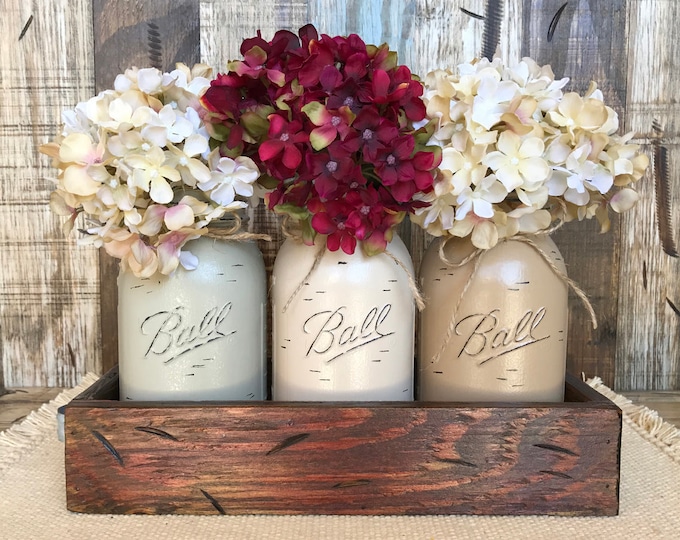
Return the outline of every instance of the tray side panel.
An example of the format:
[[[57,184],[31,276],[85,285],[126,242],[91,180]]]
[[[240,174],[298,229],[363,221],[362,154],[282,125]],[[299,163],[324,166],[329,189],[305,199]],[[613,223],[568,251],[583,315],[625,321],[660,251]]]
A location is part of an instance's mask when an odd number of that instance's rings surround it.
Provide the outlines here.
[[[81,406],[66,409],[66,474],[68,509],[76,512],[130,514],[504,514],[615,515],[618,511],[619,461],[621,418],[619,410],[561,407],[504,408],[302,407],[292,405],[273,408],[246,406],[181,408],[181,415],[169,408],[88,408]]]

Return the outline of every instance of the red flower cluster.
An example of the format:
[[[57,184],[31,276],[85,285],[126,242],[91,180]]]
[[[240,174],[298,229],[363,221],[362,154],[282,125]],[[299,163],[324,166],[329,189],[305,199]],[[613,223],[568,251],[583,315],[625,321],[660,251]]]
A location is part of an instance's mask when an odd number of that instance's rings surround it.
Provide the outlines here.
[[[425,119],[425,107],[421,98],[423,87],[406,66],[398,66],[396,54],[385,44],[379,47],[367,45],[356,35],[341,37],[318,36],[316,29],[309,25],[300,29],[299,36],[287,31],[278,31],[269,43],[259,36],[244,41],[241,48],[244,60],[230,63],[228,73],[219,75],[201,99],[207,111],[205,119],[214,141],[225,156],[247,155],[254,159],[267,176],[261,182],[271,189],[267,201],[269,208],[292,216],[301,222],[305,241],[312,242],[316,233],[327,235],[327,249],[353,253],[358,239],[367,253],[383,252],[395,226],[410,212],[424,204],[413,200],[414,193],[431,191],[435,169],[440,163],[439,147],[426,145],[430,135],[429,126],[416,130],[412,125]]]

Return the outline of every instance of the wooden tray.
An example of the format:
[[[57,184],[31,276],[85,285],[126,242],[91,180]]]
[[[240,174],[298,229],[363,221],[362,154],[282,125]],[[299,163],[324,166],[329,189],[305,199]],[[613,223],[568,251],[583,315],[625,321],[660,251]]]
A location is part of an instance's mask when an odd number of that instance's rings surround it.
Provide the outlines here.
[[[618,514],[621,428],[621,411],[616,405],[573,376],[567,378],[565,403],[423,403],[141,402],[118,402],[118,377],[115,368],[64,408],[67,509],[77,512],[123,514],[490,514],[520,515],[537,514],[602,516]]]

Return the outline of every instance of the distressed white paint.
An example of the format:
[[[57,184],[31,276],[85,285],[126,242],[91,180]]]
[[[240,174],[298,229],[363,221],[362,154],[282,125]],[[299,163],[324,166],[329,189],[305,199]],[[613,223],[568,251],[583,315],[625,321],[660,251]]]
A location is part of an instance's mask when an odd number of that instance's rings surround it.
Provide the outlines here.
[[[38,146],[56,135],[59,129],[61,111],[92,95],[94,89],[92,53],[91,6],[88,0],[49,0],[38,2],[7,0],[3,5],[3,15],[0,19],[0,76],[3,98],[0,102],[0,245],[2,263],[0,267],[0,353],[6,386],[71,386],[86,372],[99,366],[99,305],[97,252],[93,249],[76,247],[75,241],[64,238],[60,228],[61,219],[51,215],[48,202],[55,170],[50,167],[49,158],[38,154]],[[31,15],[34,19],[19,42],[19,34]]]

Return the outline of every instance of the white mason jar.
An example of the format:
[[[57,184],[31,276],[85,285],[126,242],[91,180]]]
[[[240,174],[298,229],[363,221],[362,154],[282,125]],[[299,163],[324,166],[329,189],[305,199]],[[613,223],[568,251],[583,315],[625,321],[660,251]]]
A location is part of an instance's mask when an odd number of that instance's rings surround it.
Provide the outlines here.
[[[185,248],[199,258],[198,268],[188,271],[180,266],[171,276],[156,275],[147,279],[135,277],[131,272],[120,272],[118,280],[119,379],[121,400],[262,400],[266,398],[266,276],[262,255],[255,243],[230,241],[202,237],[187,244]]]
[[[325,245],[325,237],[318,237],[314,247],[288,238],[279,249],[274,266],[272,288],[273,332],[272,352],[273,366],[273,399],[281,401],[407,401],[413,399],[415,308],[406,271],[386,253],[367,257],[358,245],[354,254],[348,255],[341,251],[332,252],[325,250],[317,268],[307,277],[321,245]],[[396,234],[386,249],[413,274],[413,267],[409,252]],[[302,288],[294,294],[301,282]]]
[[[421,267],[420,280],[426,306],[421,315],[418,363],[419,375],[419,399],[426,401],[509,401],[558,402],[564,399],[568,313],[568,286],[550,267],[537,249],[521,241],[508,240],[483,253],[478,261],[473,260],[458,268],[451,267],[440,259],[439,250],[442,239],[435,239],[426,252]],[[468,239],[452,238],[445,244],[445,257],[452,262],[461,261],[473,252],[474,248]],[[566,268],[558,249],[548,235],[530,237],[565,276]],[[457,305],[454,327],[446,347],[442,350]]]

